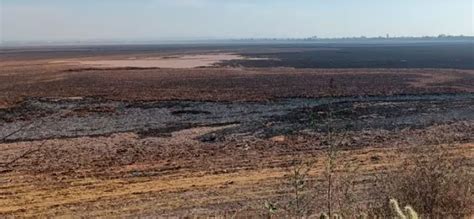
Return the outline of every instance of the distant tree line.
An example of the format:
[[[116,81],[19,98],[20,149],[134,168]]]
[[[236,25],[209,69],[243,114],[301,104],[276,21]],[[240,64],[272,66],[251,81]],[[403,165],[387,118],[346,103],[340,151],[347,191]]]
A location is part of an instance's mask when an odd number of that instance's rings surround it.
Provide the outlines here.
[[[441,34],[437,36],[424,36],[420,37],[410,36],[391,36],[387,34],[386,36],[370,37],[363,36],[353,37],[326,38],[322,38],[315,36],[304,38],[248,38],[236,39],[236,41],[345,41],[364,40],[368,40],[366,41],[373,40],[431,40],[435,41],[450,40],[461,40],[461,41],[465,40],[469,41],[470,40],[474,40],[474,36],[454,35]]]

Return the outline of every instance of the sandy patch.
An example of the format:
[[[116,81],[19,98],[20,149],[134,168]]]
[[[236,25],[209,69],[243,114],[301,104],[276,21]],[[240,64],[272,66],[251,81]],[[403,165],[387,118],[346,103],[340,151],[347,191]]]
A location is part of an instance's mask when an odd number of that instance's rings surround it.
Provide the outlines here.
[[[150,68],[186,68],[207,67],[212,66],[217,63],[224,61],[245,59],[245,57],[239,55],[233,54],[202,54],[200,55],[186,55],[174,56],[152,57],[132,57],[112,59],[84,60],[61,60],[50,62],[56,64],[63,63],[84,65],[93,67],[116,68],[127,67]]]

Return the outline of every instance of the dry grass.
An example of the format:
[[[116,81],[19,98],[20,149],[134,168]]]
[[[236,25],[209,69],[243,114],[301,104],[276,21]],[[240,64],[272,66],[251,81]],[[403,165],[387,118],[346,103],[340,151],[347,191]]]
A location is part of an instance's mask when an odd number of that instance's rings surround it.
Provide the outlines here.
[[[398,199],[402,204],[409,204],[420,213],[426,217],[431,218],[443,218],[452,217],[457,218],[468,217],[474,213],[474,197],[473,193],[474,183],[474,174],[472,171],[472,159],[463,159],[455,156],[452,151],[455,147],[448,145],[431,145],[427,146],[421,146],[414,148],[407,158],[399,168],[390,172],[382,173],[378,183],[373,194],[372,199],[381,203],[391,197]],[[375,204],[374,211],[383,215],[387,215],[388,211],[388,206]],[[469,154],[473,153],[472,149],[465,152]]]

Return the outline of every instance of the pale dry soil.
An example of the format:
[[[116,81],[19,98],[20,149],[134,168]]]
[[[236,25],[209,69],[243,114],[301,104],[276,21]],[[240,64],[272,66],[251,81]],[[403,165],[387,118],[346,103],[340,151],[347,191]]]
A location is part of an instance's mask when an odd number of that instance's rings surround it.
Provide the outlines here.
[[[240,55],[225,53],[220,53],[218,54],[202,54],[186,55],[164,56],[149,56],[143,57],[139,56],[117,57],[114,59],[109,59],[112,57],[98,58],[94,58],[59,60],[51,61],[50,64],[71,64],[86,67],[109,68],[131,67],[144,68],[185,68],[208,67],[224,61],[248,59]]]

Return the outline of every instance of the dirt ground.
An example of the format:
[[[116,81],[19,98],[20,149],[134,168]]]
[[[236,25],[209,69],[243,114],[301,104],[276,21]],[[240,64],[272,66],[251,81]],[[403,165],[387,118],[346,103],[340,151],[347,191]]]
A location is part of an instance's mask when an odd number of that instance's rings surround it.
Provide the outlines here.
[[[347,141],[341,149],[341,163],[360,166],[357,170],[357,192],[367,190],[374,182],[373,173],[396,169],[414,146],[425,144],[436,146],[448,144],[450,159],[464,161],[466,166],[474,167],[474,71],[450,69],[318,69],[218,67],[177,69],[165,68],[141,68],[125,66],[118,68],[101,68],[52,62],[59,59],[8,60],[0,62],[0,147],[0,216],[31,217],[71,216],[132,217],[141,216],[230,215],[261,211],[264,201],[285,199],[282,185],[294,159],[311,159],[317,162],[309,174],[321,178],[325,160],[322,140],[326,133],[323,126],[328,120],[313,116],[335,111],[336,121],[330,121],[347,132]],[[429,142],[433,135],[440,137],[443,142]],[[314,120],[322,126],[313,125]],[[366,197],[359,197],[362,203]]]

